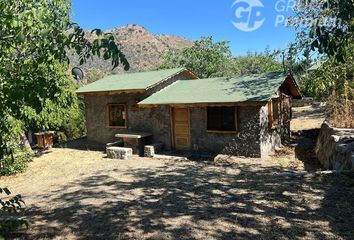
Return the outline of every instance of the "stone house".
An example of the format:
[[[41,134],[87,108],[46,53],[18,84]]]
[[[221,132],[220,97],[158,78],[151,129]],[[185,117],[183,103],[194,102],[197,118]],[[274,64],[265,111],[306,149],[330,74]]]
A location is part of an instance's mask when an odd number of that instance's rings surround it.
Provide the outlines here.
[[[286,75],[279,73],[272,73],[240,77],[226,78],[198,79],[190,70],[182,68],[117,75],[110,76],[80,88],[76,93],[85,97],[87,134],[88,140],[103,144],[114,141],[116,133],[149,132],[152,136],[150,141],[163,143],[165,149],[214,153],[223,153],[242,156],[266,158],[278,146],[290,136],[291,105],[293,98],[302,98],[299,89],[292,75]]]

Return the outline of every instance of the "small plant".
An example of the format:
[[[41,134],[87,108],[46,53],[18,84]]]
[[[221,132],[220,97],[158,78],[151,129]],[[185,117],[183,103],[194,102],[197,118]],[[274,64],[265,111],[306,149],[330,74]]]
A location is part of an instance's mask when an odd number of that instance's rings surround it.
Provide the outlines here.
[[[29,161],[31,160],[32,154],[31,152],[24,150],[15,150],[14,153],[9,154],[5,156],[3,160],[1,162],[0,172],[0,176],[11,175],[24,172],[26,169]]]
[[[17,195],[13,197],[8,197],[11,193],[9,189],[5,188],[0,188],[0,194],[2,195],[5,194],[7,198],[3,199],[1,195],[0,201],[0,210],[1,214],[0,223],[0,239],[5,238],[12,234],[15,231],[19,229],[24,226],[28,228],[28,223],[24,220],[18,218],[13,215],[15,215],[23,210],[24,201],[22,199],[21,195]]]

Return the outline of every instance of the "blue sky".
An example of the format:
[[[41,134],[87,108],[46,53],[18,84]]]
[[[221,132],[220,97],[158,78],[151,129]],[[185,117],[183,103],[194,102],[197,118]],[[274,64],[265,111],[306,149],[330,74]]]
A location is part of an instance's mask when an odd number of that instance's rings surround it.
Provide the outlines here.
[[[253,32],[246,32],[238,30],[232,23],[242,21],[237,19],[235,12],[241,5],[237,4],[233,6],[234,0],[128,0],[73,0],[73,19],[81,26],[86,29],[100,28],[104,30],[128,24],[137,24],[146,28],[151,32],[155,34],[173,34],[194,40],[198,39],[202,36],[213,36],[215,40],[229,40],[234,55],[242,55],[250,51],[262,51],[268,46],[272,49],[285,48],[294,38],[294,31],[290,28],[284,27],[282,23],[275,27],[275,22],[278,15],[289,16],[293,12],[284,10],[287,5],[291,5],[294,0],[236,0],[239,1],[245,1],[249,4],[259,1],[263,3],[264,7],[256,8],[251,8],[253,13],[261,12],[257,15],[252,15],[255,20],[264,20],[263,25]],[[276,12],[276,3],[278,8]]]

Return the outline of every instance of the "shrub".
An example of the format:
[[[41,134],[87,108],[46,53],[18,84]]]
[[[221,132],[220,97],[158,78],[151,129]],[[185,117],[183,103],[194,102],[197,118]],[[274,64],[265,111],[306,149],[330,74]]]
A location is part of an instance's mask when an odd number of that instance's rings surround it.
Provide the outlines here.
[[[13,154],[6,155],[4,158],[1,163],[0,172],[0,176],[9,175],[11,175],[24,172],[26,169],[29,161],[31,160],[32,154],[31,152],[25,150],[21,150],[17,149],[19,150],[15,150]]]

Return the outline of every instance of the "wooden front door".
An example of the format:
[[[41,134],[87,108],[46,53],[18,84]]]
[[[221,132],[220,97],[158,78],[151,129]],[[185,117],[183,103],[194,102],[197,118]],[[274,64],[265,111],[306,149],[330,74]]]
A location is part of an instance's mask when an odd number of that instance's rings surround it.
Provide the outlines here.
[[[176,150],[189,150],[191,146],[190,137],[190,125],[189,108],[172,108],[172,122],[173,136],[173,140],[174,146]]]

